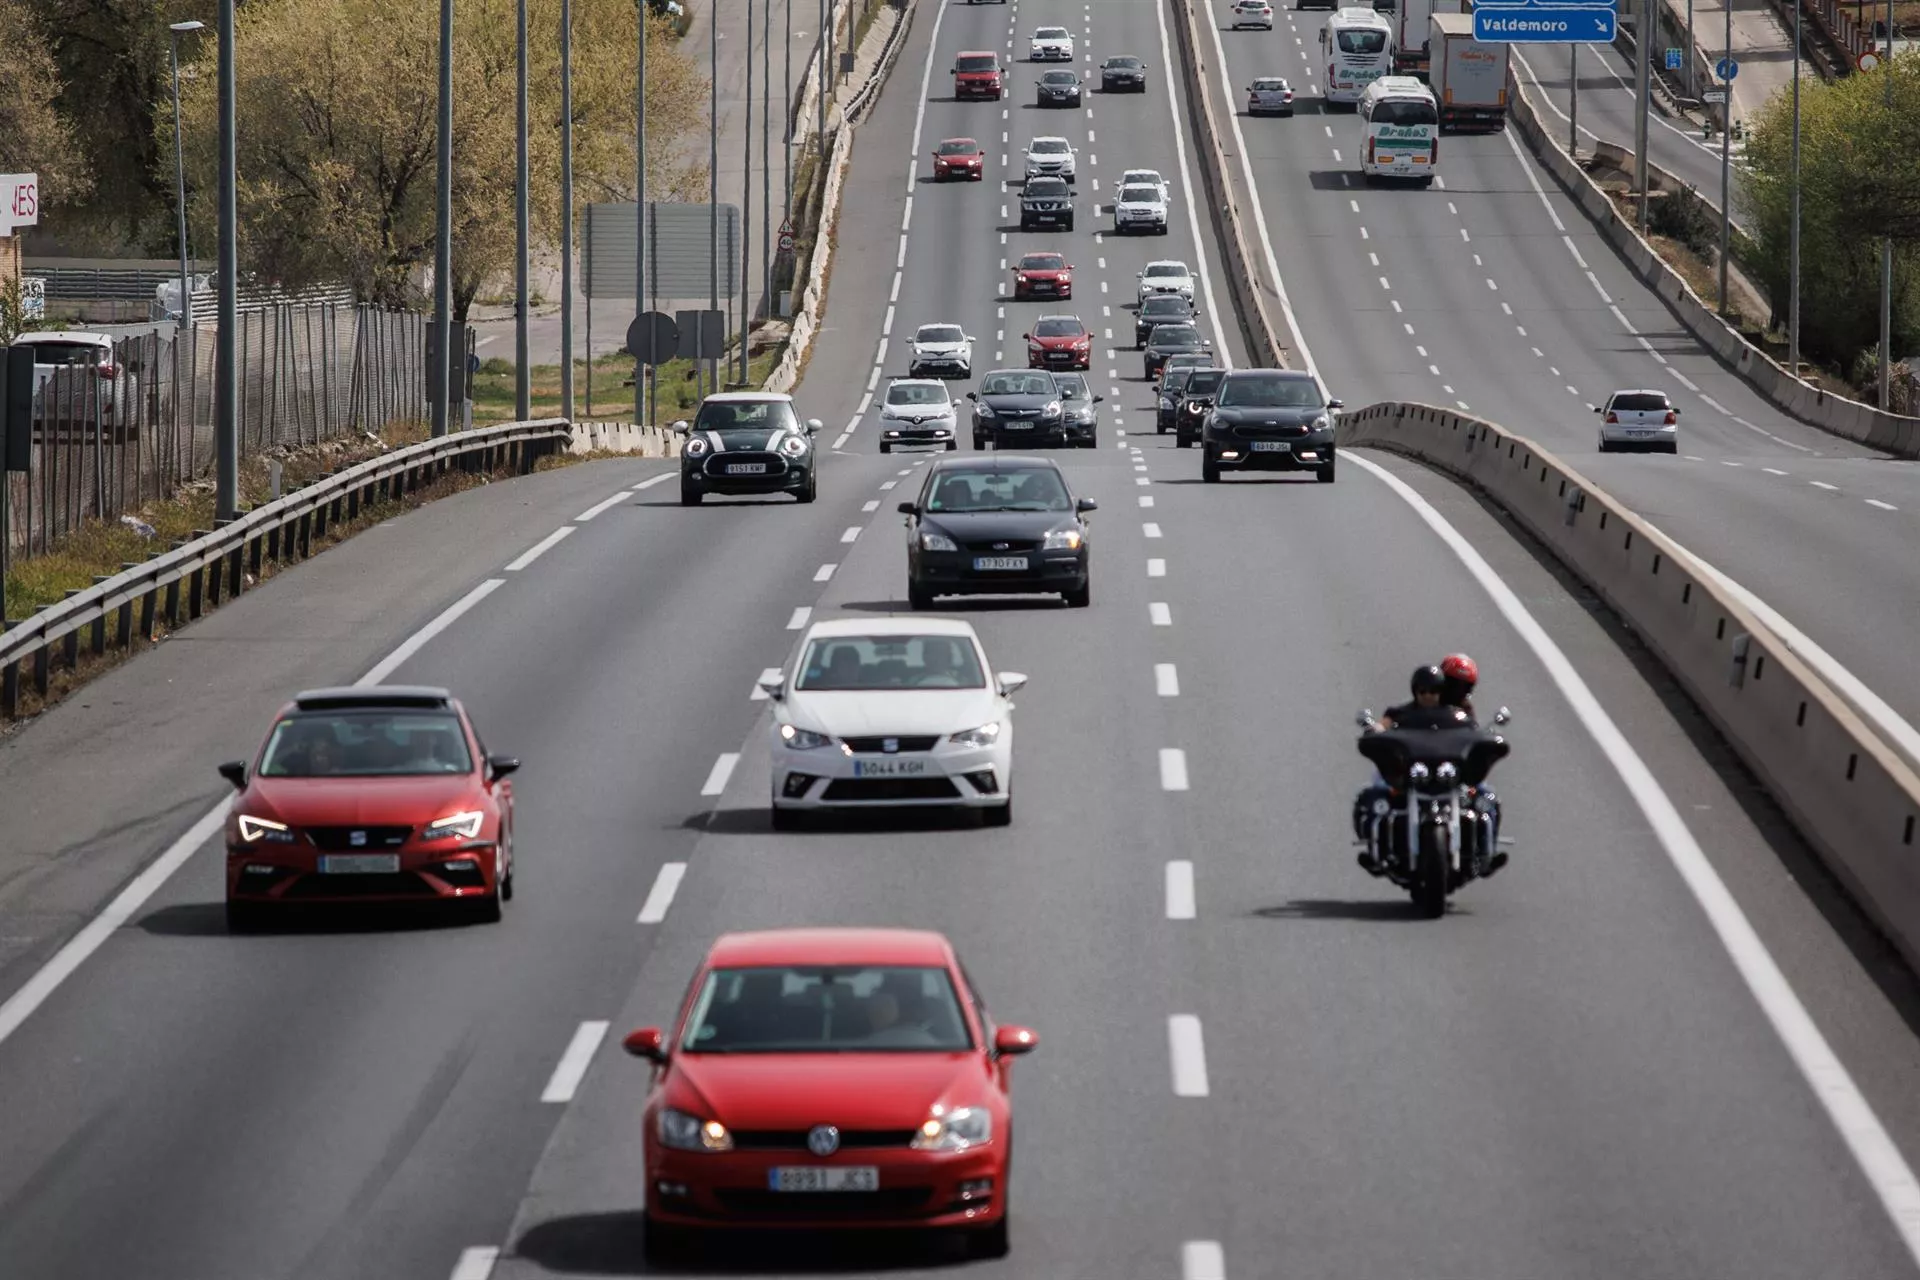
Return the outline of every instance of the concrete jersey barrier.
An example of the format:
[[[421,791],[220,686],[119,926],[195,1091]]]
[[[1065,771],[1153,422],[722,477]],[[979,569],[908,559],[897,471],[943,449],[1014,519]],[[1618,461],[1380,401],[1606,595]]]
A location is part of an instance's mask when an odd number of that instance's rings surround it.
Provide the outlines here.
[[[1683,686],[1781,805],[1801,834],[1911,963],[1920,967],[1920,776],[1791,648],[1712,582],[1686,550],[1532,441],[1478,418],[1420,404],[1382,403],[1341,415],[1337,437],[1341,447],[1372,446],[1416,457],[1477,488],[1502,506],[1622,616]]]

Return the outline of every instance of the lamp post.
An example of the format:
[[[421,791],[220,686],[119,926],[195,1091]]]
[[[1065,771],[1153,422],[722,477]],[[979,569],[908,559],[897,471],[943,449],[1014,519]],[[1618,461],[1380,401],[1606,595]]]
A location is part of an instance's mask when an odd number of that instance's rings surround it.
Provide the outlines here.
[[[1792,96],[1790,251],[1790,289],[1788,335],[1789,370],[1795,378],[1799,378],[1800,358],[1801,259],[1801,92],[1802,22],[1803,6],[1796,4],[1794,27],[1794,58]]]
[[[430,434],[437,438],[447,435],[451,385],[450,373],[451,258],[453,0],[440,0],[439,77],[437,92],[436,214],[433,327],[439,336],[437,357],[427,375],[430,404]]]
[[[709,192],[710,274],[709,312],[718,312],[720,308],[719,277],[718,128],[718,62],[717,25],[710,16],[708,22],[710,38]],[[718,390],[717,362],[709,358],[706,369],[708,394]],[[718,354],[706,352],[701,337],[705,331],[704,316],[696,328],[696,364],[699,357],[712,357]]]
[[[217,336],[215,370],[216,520],[234,520],[238,514],[238,374],[235,344],[237,321],[237,215],[236,108],[234,30],[235,0],[220,0],[217,22],[218,42],[218,143],[219,147]]]
[[[177,212],[181,294],[178,326],[183,332],[191,326],[191,290],[189,267],[186,191],[185,185],[180,102],[179,43],[181,36],[203,30],[205,24],[197,20],[170,24],[171,42],[172,94],[176,161]]]
[[[575,411],[573,322],[574,289],[573,276],[574,226],[572,151],[571,14],[571,0],[561,0],[559,42],[561,110],[561,340],[561,415],[569,422],[573,421]],[[589,349],[587,376],[590,387],[592,373],[592,358]]]
[[[1651,45],[1653,37],[1654,17],[1652,0],[1642,0],[1635,33],[1638,109],[1636,120],[1636,186],[1638,190],[1637,229],[1642,238],[1647,234],[1649,214],[1649,120],[1651,89]],[[1730,5],[1733,0],[1724,0]]]
[[[1878,352],[1877,404],[1882,411],[1890,411],[1891,373],[1891,349],[1893,265],[1893,240],[1889,234],[1883,238],[1881,270],[1880,322]],[[1881,71],[1885,78],[1885,102],[1888,109],[1890,125],[1893,104],[1894,76],[1892,62],[1892,48],[1894,33],[1894,0],[1887,0],[1886,30],[1887,34],[1886,47],[1881,63]]]
[[[516,167],[515,212],[516,238],[515,275],[516,417],[523,422],[531,418],[529,352],[529,193],[528,44],[526,0],[516,0]]]
[[[1733,119],[1732,78],[1723,78],[1720,83],[1724,96],[1722,126],[1721,205],[1722,221],[1718,270],[1719,313],[1724,317],[1730,314],[1728,295],[1728,281],[1730,250],[1730,144]],[[1723,58],[1729,72],[1733,71],[1734,54],[1731,43],[1731,22],[1732,0],[1725,0],[1725,41]]]
[[[643,0],[636,5],[638,28],[636,102],[636,253],[635,308],[636,316],[645,306],[648,244],[647,133],[646,125],[647,53],[650,0]],[[645,422],[645,387],[653,368],[636,360],[634,382],[634,422],[637,426]]]
[[[754,17],[752,0],[744,0],[747,36],[744,60],[746,79],[746,90],[743,103],[745,113],[742,156],[744,197],[741,211],[742,247],[740,270],[740,382],[743,386],[749,378],[749,338],[752,317],[750,293],[751,269],[751,225],[753,174],[752,164],[753,68],[752,52]]]

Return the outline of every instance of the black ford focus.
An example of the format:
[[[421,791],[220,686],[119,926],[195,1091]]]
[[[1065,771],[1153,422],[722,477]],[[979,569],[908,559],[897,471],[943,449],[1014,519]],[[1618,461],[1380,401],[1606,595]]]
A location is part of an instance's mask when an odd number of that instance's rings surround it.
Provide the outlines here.
[[[995,455],[990,457],[943,460],[930,467],[918,498],[900,504],[909,534],[909,603],[914,610],[931,608],[937,595],[1060,594],[1069,607],[1086,607],[1091,601],[1087,514],[1097,508],[1093,500],[1073,497],[1057,464],[1040,456]]]

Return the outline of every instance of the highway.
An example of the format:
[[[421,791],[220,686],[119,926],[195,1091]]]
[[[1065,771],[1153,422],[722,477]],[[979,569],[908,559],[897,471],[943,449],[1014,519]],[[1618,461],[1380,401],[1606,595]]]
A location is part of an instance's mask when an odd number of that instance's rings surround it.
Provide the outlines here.
[[[639,1275],[640,1109],[648,1073],[616,1048],[626,1029],[667,1018],[719,932],[784,924],[903,924],[947,931],[998,1019],[1034,1026],[1042,1044],[1013,1070],[1019,1130],[1012,1255],[967,1273],[1056,1280],[1158,1278],[1913,1277],[1914,1249],[1881,1208],[1906,1166],[1859,1161],[1829,1114],[1875,1117],[1903,1151],[1920,1150],[1920,1055],[1907,1019],[1920,1000],[1645,656],[1475,500],[1411,463],[1349,454],[1334,486],[1288,477],[1200,485],[1198,455],[1154,434],[1136,352],[1101,341],[1091,378],[1105,410],[1099,449],[1057,455],[1078,492],[1096,498],[1093,604],[941,602],[976,625],[998,667],[1025,672],[1011,828],[910,818],[775,836],[767,821],[766,707],[751,694],[809,619],[904,610],[904,535],[895,509],[929,459],[877,453],[869,404],[917,323],[952,319],[1017,365],[1026,320],[1054,307],[1004,302],[1003,256],[1059,245],[1081,269],[1069,310],[1125,335],[1135,270],[1160,255],[1207,267],[1219,303],[1202,324],[1220,342],[1226,305],[1212,233],[1196,234],[1190,133],[1175,110],[1167,11],[1146,0],[1024,0],[999,7],[924,3],[850,171],[828,317],[798,399],[827,425],[819,501],[676,502],[670,462],[602,461],[482,487],[389,522],[250,593],[0,743],[0,1144],[0,1276],[220,1280]],[[517,755],[518,893],[502,925],[443,928],[377,916],[235,938],[221,926],[219,848],[178,842],[225,794],[213,765],[249,753],[282,696],[380,666],[387,680],[453,687],[495,751]],[[1480,660],[1483,705],[1513,707],[1515,752],[1495,776],[1518,844],[1513,864],[1430,923],[1352,863],[1348,801],[1367,771],[1353,748],[1355,709],[1401,700],[1409,669],[1458,648]],[[1344,264],[1345,192],[1333,183],[1270,224],[1323,373],[1349,403],[1432,387],[1352,317],[1385,304],[1369,274],[1351,282],[1363,309],[1302,300],[1318,261]],[[1023,62],[1005,104],[948,102],[945,73],[960,49],[1015,49],[1041,23],[1066,23],[1091,58],[1134,52],[1159,69],[1148,93],[1039,112]],[[954,1274],[912,1241],[721,1241],[716,1273]],[[1009,170],[1034,134],[1063,133],[1081,147],[1081,219],[1074,233],[1019,233]],[[155,857],[183,863],[57,987],[41,976],[58,941]],[[1089,209],[1132,166],[1160,168],[1177,195],[1171,235],[1121,241]],[[924,181],[933,143],[963,133],[989,143],[989,180],[945,187]],[[1476,315],[1439,360],[1509,344]],[[1749,923],[1785,984],[1722,934]],[[1306,163],[1321,120],[1287,120]],[[1803,1075],[1830,1048],[1846,1072]]]

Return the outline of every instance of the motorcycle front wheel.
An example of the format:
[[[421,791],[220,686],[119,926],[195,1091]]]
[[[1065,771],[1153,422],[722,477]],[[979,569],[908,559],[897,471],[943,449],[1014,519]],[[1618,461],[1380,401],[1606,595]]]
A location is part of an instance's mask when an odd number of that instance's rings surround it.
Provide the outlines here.
[[[1451,860],[1446,829],[1436,824],[1422,826],[1419,833],[1418,863],[1414,869],[1411,896],[1417,911],[1424,919],[1439,919],[1446,913]]]

